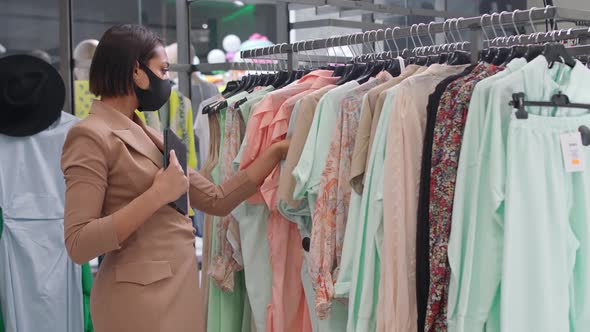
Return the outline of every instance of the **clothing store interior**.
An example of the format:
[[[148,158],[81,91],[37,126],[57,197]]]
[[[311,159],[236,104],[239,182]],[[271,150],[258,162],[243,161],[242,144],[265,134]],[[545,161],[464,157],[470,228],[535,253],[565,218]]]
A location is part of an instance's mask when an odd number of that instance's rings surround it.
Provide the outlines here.
[[[0,0],[0,332],[589,332],[590,325],[590,0]]]

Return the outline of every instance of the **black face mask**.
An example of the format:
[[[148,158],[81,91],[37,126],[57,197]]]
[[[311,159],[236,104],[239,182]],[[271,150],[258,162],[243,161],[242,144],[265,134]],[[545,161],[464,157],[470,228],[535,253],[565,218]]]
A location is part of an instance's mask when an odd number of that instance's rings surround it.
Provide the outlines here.
[[[169,99],[171,92],[172,85],[169,80],[161,79],[150,70],[147,66],[140,62],[140,67],[147,75],[149,79],[149,85],[147,90],[144,90],[135,85],[134,89],[139,103],[138,110],[142,112],[158,111]]]

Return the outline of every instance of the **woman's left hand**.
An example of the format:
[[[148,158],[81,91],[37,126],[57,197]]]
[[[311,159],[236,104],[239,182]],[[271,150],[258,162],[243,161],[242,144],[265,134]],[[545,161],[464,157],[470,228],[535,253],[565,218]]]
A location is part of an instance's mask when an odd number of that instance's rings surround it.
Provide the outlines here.
[[[289,139],[285,139],[285,140],[275,143],[274,146],[276,146],[278,152],[280,157],[280,160],[284,160],[286,159],[290,144],[291,140]]]

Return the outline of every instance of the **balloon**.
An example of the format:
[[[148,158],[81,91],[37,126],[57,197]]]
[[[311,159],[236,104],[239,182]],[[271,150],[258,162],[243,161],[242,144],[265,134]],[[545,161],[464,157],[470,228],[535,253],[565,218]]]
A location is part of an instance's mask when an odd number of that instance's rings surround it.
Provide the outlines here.
[[[223,49],[227,52],[235,52],[239,50],[241,45],[241,41],[239,37],[235,35],[231,34],[224,37],[222,44],[223,44]]]
[[[216,49],[214,49],[209,52],[207,57],[208,63],[222,63],[226,62],[225,55],[225,54],[222,50]]]

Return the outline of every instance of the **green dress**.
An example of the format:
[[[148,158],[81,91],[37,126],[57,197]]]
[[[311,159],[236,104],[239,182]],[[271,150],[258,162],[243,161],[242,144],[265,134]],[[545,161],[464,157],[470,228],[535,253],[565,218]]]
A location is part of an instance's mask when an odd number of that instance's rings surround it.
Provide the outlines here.
[[[82,277],[82,289],[83,295],[84,317],[84,332],[94,332],[93,325],[91,318],[90,309],[90,295],[93,281],[91,269],[89,263],[81,265]]]
[[[251,326],[251,310],[247,296],[244,275],[244,271],[235,272],[234,288],[233,292],[225,292],[218,288],[214,282],[210,282],[207,317],[207,331],[212,332],[250,332]],[[218,118],[220,125],[220,151],[219,156],[223,155],[224,138],[225,128],[225,114],[226,110],[222,109],[218,114]],[[219,184],[222,178],[221,169],[221,165],[219,162],[212,171],[211,175],[215,183]],[[220,220],[219,216],[213,219],[213,227],[211,248],[216,248],[216,225]],[[241,93],[228,99],[228,105],[234,103],[247,95],[247,93]],[[210,252],[214,255],[214,249]],[[211,255],[210,260],[214,257]],[[210,276],[202,276],[204,278]]]

